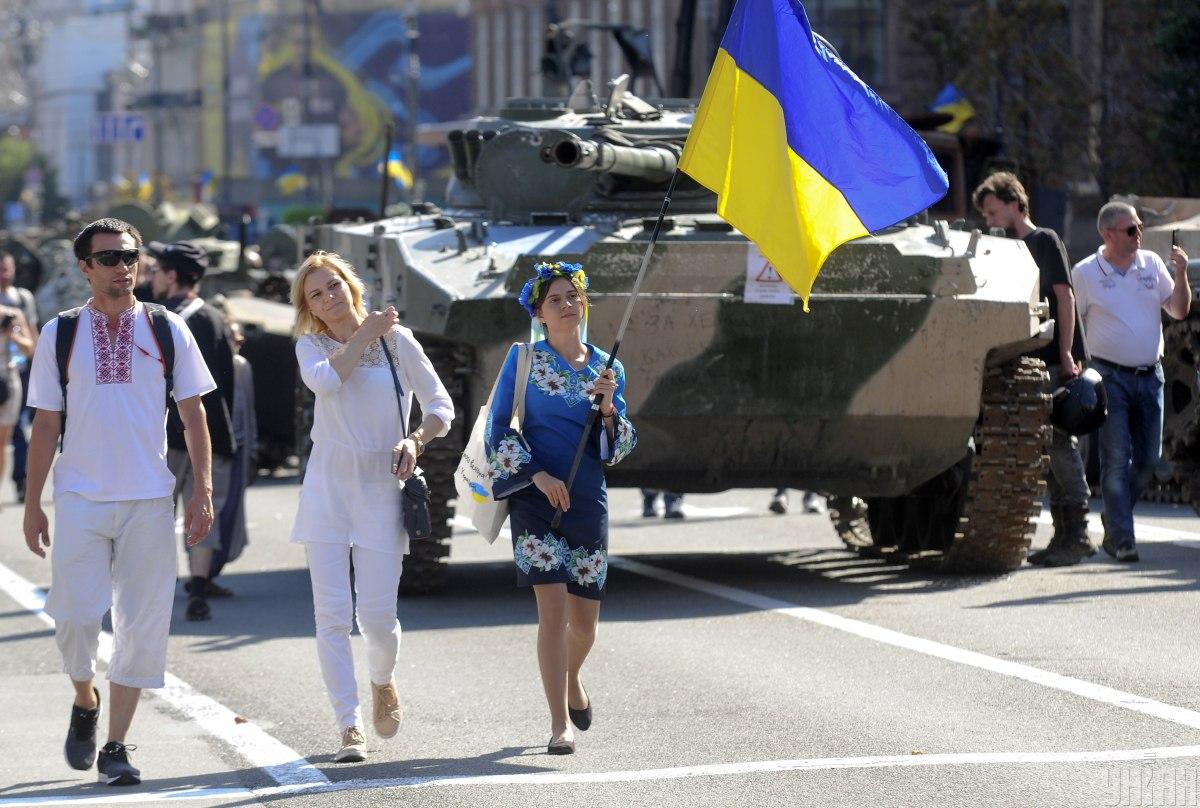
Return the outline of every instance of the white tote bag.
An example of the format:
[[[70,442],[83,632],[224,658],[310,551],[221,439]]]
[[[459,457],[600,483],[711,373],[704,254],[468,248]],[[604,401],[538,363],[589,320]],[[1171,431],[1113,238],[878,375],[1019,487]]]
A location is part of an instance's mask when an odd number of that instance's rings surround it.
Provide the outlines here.
[[[503,527],[509,511],[508,500],[496,501],[492,495],[492,485],[485,437],[496,387],[499,382],[499,375],[490,393],[487,404],[481,407],[454,477],[457,494],[456,515],[466,517],[489,543],[494,542]],[[518,344],[519,354],[510,424],[519,431],[524,418],[525,394],[532,361],[530,344]]]

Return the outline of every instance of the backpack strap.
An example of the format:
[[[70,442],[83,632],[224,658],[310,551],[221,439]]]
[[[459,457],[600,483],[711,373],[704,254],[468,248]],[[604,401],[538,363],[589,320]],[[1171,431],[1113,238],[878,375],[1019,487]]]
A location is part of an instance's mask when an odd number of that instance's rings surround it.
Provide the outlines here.
[[[173,392],[173,373],[175,357],[175,347],[173,334],[166,313],[166,309],[162,305],[151,303],[143,303],[159,353],[163,367],[163,373],[166,385],[166,400],[169,407]]]
[[[60,422],[60,437],[65,435],[65,428],[67,413],[67,394],[68,370],[79,323],[79,317],[82,307],[76,308],[59,313],[57,317],[58,322],[56,336],[56,357],[62,400],[62,408]]]

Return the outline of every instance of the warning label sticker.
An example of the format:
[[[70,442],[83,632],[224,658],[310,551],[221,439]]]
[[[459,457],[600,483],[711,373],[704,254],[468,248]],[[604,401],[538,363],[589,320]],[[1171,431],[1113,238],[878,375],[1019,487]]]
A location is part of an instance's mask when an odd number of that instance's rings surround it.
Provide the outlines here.
[[[795,294],[775,269],[762,254],[756,245],[750,243],[747,258],[746,278],[744,296],[744,301],[748,303],[782,305],[794,305]]]

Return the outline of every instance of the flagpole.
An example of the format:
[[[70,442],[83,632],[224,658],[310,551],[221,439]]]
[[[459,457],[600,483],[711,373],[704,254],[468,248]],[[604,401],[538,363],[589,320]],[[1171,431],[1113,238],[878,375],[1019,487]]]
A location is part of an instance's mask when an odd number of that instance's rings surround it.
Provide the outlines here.
[[[626,329],[628,325],[656,243],[680,172],[677,166],[672,174],[636,278],[604,369],[606,371],[612,368],[617,356]],[[568,494],[571,489],[579,468],[588,441],[599,415],[599,411],[602,394],[596,394],[590,407],[587,421],[576,450],[566,484]],[[561,522],[563,511],[557,507],[551,523],[551,530],[557,530]]]
[[[389,122],[385,131],[383,156],[381,166],[381,184],[379,214],[378,218],[381,220],[385,218],[389,195],[389,187],[391,179],[389,169],[389,163],[392,146],[394,130],[394,123]]]

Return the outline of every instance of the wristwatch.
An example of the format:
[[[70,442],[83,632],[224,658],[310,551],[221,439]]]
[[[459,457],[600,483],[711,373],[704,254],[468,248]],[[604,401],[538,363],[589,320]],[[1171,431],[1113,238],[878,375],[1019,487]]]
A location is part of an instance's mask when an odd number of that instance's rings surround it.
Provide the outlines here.
[[[425,444],[421,435],[417,432],[409,434],[409,438],[414,441],[415,453],[414,460],[423,453]]]

